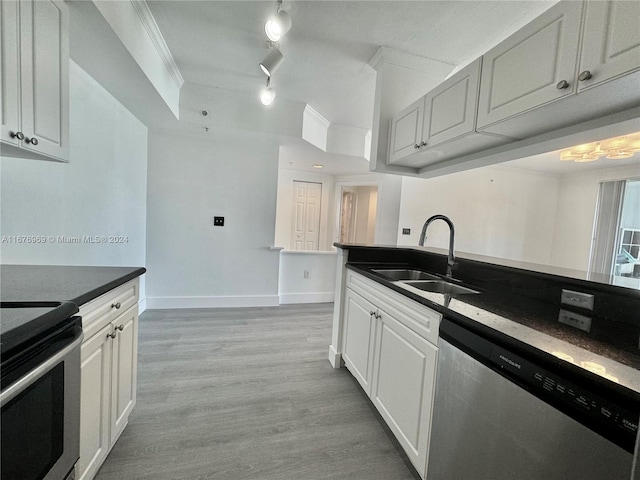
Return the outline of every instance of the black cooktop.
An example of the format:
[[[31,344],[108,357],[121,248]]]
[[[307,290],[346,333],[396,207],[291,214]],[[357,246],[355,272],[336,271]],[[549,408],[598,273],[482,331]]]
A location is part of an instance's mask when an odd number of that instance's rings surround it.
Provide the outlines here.
[[[53,330],[60,328],[66,323],[73,322],[72,318],[79,310],[76,304],[69,302],[0,302],[0,351],[3,357],[16,349],[33,343]]]

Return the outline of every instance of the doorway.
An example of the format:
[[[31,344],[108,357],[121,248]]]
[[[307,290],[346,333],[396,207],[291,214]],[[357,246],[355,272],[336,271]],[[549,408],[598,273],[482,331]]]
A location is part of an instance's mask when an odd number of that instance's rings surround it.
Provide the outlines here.
[[[341,203],[340,207],[339,234],[339,243],[350,243],[373,244],[375,241],[375,233],[377,210],[378,190],[378,186],[343,186],[340,195]]]
[[[590,268],[590,272],[612,275],[616,284],[622,284],[636,288],[640,288],[640,179],[628,179],[619,181],[604,182],[600,184]]]

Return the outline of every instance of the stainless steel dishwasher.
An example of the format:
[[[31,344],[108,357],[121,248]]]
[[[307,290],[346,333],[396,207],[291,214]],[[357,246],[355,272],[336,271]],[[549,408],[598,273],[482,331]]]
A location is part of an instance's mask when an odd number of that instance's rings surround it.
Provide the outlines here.
[[[428,480],[630,480],[632,474],[633,452],[637,435],[639,413],[636,398],[623,391],[604,392],[601,384],[592,385],[593,378],[580,378],[580,372],[568,371],[541,355],[516,348],[517,354],[501,339],[481,330],[472,331],[444,318],[440,328],[438,366],[427,476]]]

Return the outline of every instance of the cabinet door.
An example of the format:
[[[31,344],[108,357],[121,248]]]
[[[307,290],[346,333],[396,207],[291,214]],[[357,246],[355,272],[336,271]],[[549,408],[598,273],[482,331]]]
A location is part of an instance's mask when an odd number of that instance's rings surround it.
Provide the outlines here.
[[[352,290],[347,287],[345,296],[344,330],[343,335],[343,358],[348,369],[357,380],[365,391],[369,394],[371,381],[373,347],[375,334],[375,317],[376,307]]]
[[[423,97],[411,105],[392,118],[389,157],[389,163],[393,163],[407,156],[416,152],[422,140],[421,136],[423,127],[424,97]]]
[[[111,401],[111,359],[112,341],[108,335],[112,332],[109,324],[84,343],[81,348],[81,400],[80,423],[80,458],[78,464],[78,475],[80,480],[91,479],[96,473],[109,452],[110,446],[109,424]]]
[[[20,2],[21,52],[21,77],[22,129],[24,136],[32,142],[23,141],[23,148],[61,159],[68,159],[68,11],[62,0],[29,0]],[[37,139],[37,145],[33,145],[33,139]]]
[[[127,424],[129,415],[135,405],[137,381],[138,314],[136,305],[112,322],[113,331],[118,333],[113,341],[112,368],[111,425],[111,443],[115,442],[122,432]]]
[[[425,100],[423,128],[422,139],[431,147],[475,131],[475,127],[481,57],[441,84],[426,95]]]
[[[398,321],[385,311],[381,310],[374,355],[375,361],[372,384],[371,399],[403,447],[409,458],[421,475],[425,472],[428,453],[433,393],[435,378],[437,354],[437,347],[430,343]]]
[[[559,3],[484,55],[480,84],[478,119],[477,125],[479,129],[526,111],[575,93],[575,74],[580,34],[582,2],[567,1]],[[559,88],[558,83],[564,80],[568,83],[566,88]]]
[[[0,78],[0,140],[13,145],[20,145],[20,141],[11,135],[21,131],[20,123],[19,74],[19,4],[18,0],[2,0],[0,4],[0,63],[1,67]]]
[[[586,8],[586,17],[583,38],[583,44],[579,72],[589,71],[592,75],[590,79],[579,81],[578,90],[585,89],[621,75],[640,69],[640,1],[588,1]]]

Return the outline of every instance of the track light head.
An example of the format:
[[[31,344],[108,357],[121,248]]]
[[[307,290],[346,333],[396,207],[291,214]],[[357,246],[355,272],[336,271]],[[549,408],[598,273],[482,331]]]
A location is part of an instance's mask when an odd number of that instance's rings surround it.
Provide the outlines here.
[[[267,20],[265,24],[265,33],[268,39],[273,42],[279,42],[284,35],[290,30],[292,23],[291,18],[285,10],[278,10],[278,12]]]
[[[267,83],[265,88],[261,91],[260,98],[262,105],[268,106],[272,104],[274,100],[276,95],[275,91],[270,86],[270,77],[267,77]]]
[[[279,49],[274,47],[268,53],[260,64],[262,71],[269,77],[271,77],[283,62],[284,58],[283,54],[281,53]]]

